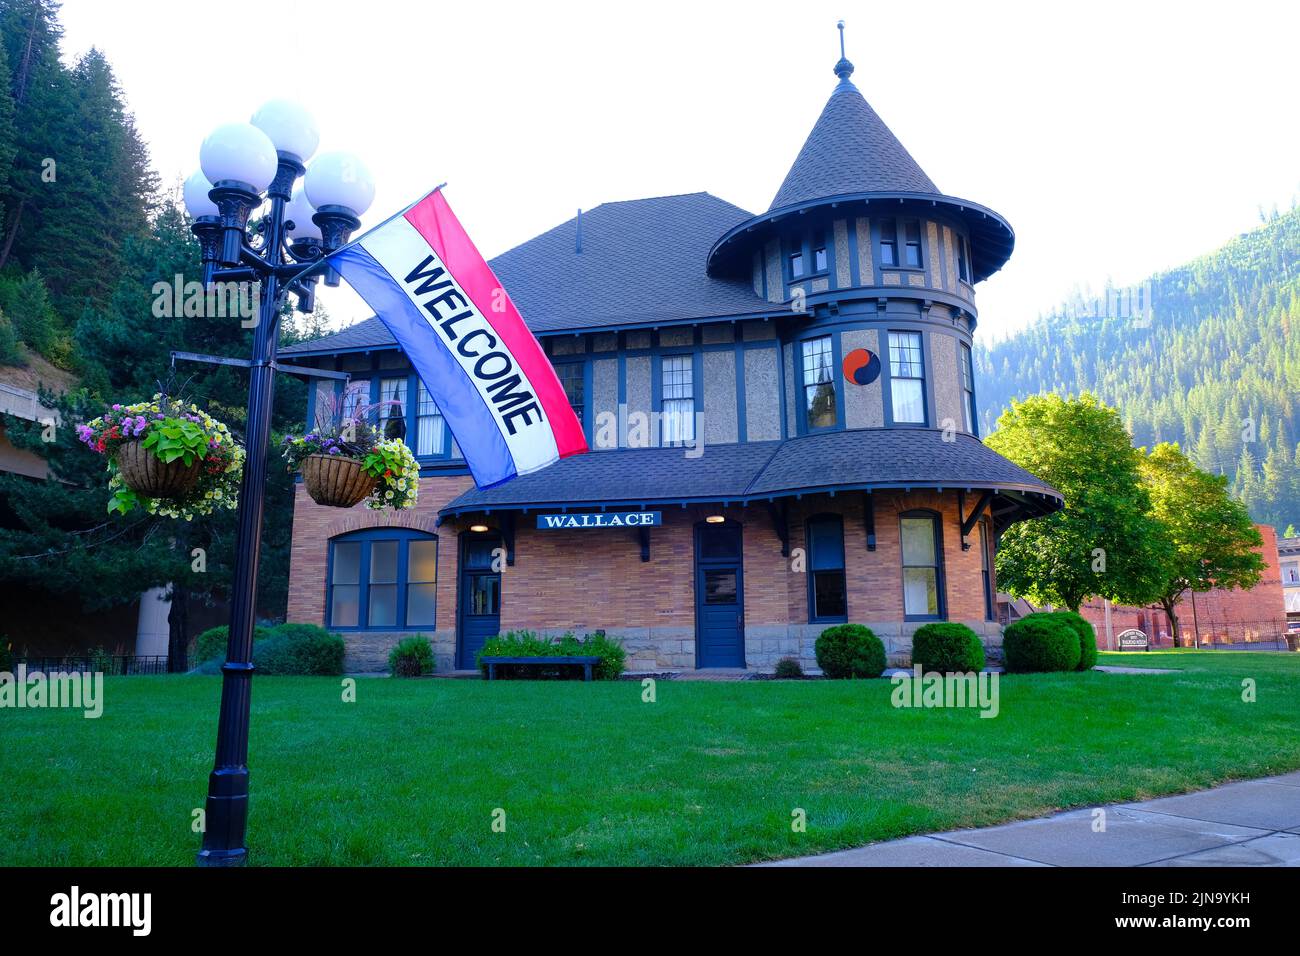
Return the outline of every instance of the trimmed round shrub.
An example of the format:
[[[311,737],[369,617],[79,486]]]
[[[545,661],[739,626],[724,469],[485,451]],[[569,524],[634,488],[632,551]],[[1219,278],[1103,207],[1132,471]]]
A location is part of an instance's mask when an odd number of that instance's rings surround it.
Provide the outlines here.
[[[883,643],[868,627],[858,624],[840,624],[825,629],[815,641],[815,654],[818,665],[827,677],[836,679],[851,678],[875,678],[881,675],[886,665],[886,657]]]
[[[775,677],[783,679],[798,679],[804,676],[802,668],[798,660],[793,657],[788,656],[780,659],[775,666]]]
[[[391,650],[388,659],[390,674],[395,677],[413,677],[424,676],[434,673],[436,666],[432,646],[428,638],[421,634],[404,638]]]
[[[1083,671],[1092,669],[1097,664],[1098,654],[1095,631],[1092,624],[1080,614],[1069,611],[1058,611],[1053,614],[1060,618],[1074,629],[1079,638],[1081,653],[1076,670]]]
[[[1007,672],[1048,672],[1073,671],[1078,666],[1081,654],[1079,634],[1072,625],[1055,612],[1036,612],[1012,623],[1004,629],[1003,646],[1005,664]]]
[[[193,652],[190,659],[196,665],[215,660],[219,664],[224,662],[229,638],[229,629],[227,625],[221,625],[209,629],[199,634],[195,640]],[[270,636],[271,629],[258,625],[254,629],[254,644]]]
[[[985,664],[985,653],[978,635],[966,625],[952,622],[935,622],[924,625],[913,634],[912,660],[914,664],[919,664],[924,672],[953,673],[980,672]]]
[[[288,668],[282,673],[297,676],[342,676],[345,651],[345,644],[341,636],[317,625],[302,623],[284,623],[273,628],[268,641],[282,642],[287,651],[283,666]],[[256,664],[257,654],[255,646],[254,659]]]

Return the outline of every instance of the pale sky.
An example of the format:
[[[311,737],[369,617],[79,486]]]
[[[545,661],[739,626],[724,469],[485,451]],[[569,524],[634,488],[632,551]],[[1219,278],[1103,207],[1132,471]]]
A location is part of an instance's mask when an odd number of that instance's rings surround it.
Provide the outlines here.
[[[362,226],[375,224],[439,183],[481,251],[489,258],[601,202],[705,190],[756,213],[766,209],[835,84],[836,19],[845,19],[854,82],[942,191],[994,208],[1016,229],[1017,247],[1008,266],[977,289],[981,337],[1001,337],[1064,299],[1074,287],[1131,282],[1210,250],[1259,223],[1259,206],[1289,208],[1300,191],[1300,130],[1294,45],[1300,30],[1300,4],[1276,2],[873,3],[850,1],[599,3],[417,2],[410,0],[64,0],[65,54],[75,57],[94,45],[107,52],[164,184],[193,172],[201,139],[217,123],[245,119],[267,98],[289,95],[312,109],[322,130],[322,147],[360,153],[378,180],[376,199]],[[337,327],[369,315],[364,303],[345,287],[321,295]]]

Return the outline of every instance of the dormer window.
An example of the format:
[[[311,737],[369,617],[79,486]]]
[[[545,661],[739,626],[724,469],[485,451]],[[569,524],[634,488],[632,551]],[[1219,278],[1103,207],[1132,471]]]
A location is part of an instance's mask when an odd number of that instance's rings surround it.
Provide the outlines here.
[[[802,252],[792,254],[788,257],[789,269],[789,275],[792,281],[803,278],[805,274],[805,261]]]
[[[821,273],[828,271],[828,262],[827,251],[824,245],[813,248],[814,272]]]

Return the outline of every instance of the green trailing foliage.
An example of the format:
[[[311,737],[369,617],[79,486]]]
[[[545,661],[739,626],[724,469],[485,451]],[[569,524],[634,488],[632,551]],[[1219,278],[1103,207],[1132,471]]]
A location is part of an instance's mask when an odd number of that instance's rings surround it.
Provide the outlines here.
[[[1005,627],[1003,638],[1003,651],[1006,670],[1010,673],[1023,673],[1073,671],[1078,668],[1081,656],[1081,637],[1075,626],[1061,614],[1052,612],[1038,612],[1026,616]]]
[[[954,622],[936,622],[927,624],[918,629],[913,636],[912,657],[913,663],[921,665],[923,672],[954,673],[980,672],[986,661],[984,649],[978,635],[968,626]]]
[[[815,653],[818,666],[828,678],[838,679],[853,678],[875,678],[882,674],[886,665],[886,656],[883,644],[870,628],[860,624],[840,624],[825,629],[815,641]]]
[[[395,677],[418,677],[433,674],[436,668],[436,664],[432,646],[428,638],[423,635],[414,635],[402,639],[390,652],[388,662],[390,674]]]
[[[600,632],[588,634],[580,639],[571,631],[557,638],[547,638],[530,631],[523,630],[509,632],[487,639],[475,658],[481,671],[486,674],[486,666],[481,659],[490,656],[513,657],[558,657],[597,656],[601,660],[593,669],[593,678],[600,680],[617,680],[625,669],[626,653],[620,640]],[[498,672],[506,676],[516,676],[507,668],[499,668]],[[540,676],[570,676],[557,671],[554,675],[543,672]],[[535,676],[537,672],[533,670],[520,672],[527,676]]]

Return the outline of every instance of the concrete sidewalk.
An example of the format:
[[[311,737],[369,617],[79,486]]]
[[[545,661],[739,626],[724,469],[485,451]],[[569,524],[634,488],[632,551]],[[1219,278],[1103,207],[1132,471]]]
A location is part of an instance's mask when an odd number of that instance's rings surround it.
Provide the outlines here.
[[[895,840],[827,854],[776,861],[763,866],[926,866],[1300,866],[1300,771],[1282,776],[1229,784],[1196,793],[1104,807],[1104,832],[1094,831],[1097,810],[1086,808],[984,829],[961,830]]]

